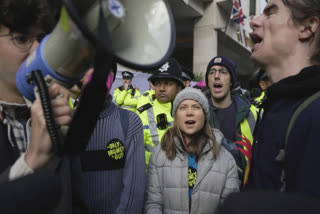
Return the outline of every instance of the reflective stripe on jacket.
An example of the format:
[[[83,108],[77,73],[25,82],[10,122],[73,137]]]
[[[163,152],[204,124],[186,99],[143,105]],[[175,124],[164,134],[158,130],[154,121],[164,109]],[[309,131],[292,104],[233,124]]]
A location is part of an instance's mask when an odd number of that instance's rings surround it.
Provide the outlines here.
[[[232,141],[236,144],[236,148],[239,152],[240,159],[238,165],[239,178],[240,178],[244,187],[248,180],[248,176],[250,169],[252,150],[251,150],[253,142],[253,133],[256,123],[258,113],[258,109],[253,105],[250,104],[248,100],[236,95],[232,95],[232,99],[236,106],[235,131],[236,135]],[[216,112],[215,114],[216,109],[213,105],[210,97],[208,97],[209,104],[210,108],[210,125],[214,128],[218,128],[218,122],[216,118]]]
[[[173,118],[171,116],[171,112],[172,104],[171,102],[165,103],[161,103],[156,99],[152,99],[150,95],[145,95],[149,97],[146,99],[142,98],[142,100],[138,101],[138,108],[150,102],[151,106],[151,107],[141,112],[141,113],[137,111],[137,112],[141,119],[143,125],[144,139],[145,150],[146,160],[146,164],[148,165],[151,154],[154,150],[154,146],[159,144],[161,141],[161,139],[167,129],[172,126],[173,122]],[[167,123],[167,128],[163,129],[159,129],[159,127],[157,123],[157,116],[161,114],[165,114],[166,115]],[[150,100],[147,103],[146,100]],[[144,101],[145,102],[140,102],[140,101]]]

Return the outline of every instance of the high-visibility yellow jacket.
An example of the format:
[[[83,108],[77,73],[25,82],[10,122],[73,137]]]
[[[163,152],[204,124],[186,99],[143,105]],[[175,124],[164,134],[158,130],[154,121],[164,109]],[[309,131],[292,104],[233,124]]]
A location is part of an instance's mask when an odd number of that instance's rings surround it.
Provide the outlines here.
[[[235,138],[233,142],[237,148],[236,150],[232,149],[231,153],[235,158],[236,162],[238,166],[239,177],[242,184],[242,189],[248,181],[248,177],[250,169],[251,161],[252,150],[253,138],[253,134],[257,119],[258,115],[258,109],[253,105],[252,105],[246,100],[242,97],[234,95],[232,95],[233,100],[236,104],[237,107],[236,112],[235,124],[230,125],[234,125],[236,134]],[[209,93],[208,97],[210,116],[209,122],[211,126],[215,128],[219,128],[219,126],[216,114],[217,108],[213,106]],[[230,146],[230,150],[227,148],[230,152],[231,148]]]
[[[140,118],[143,124],[144,140],[145,149],[146,163],[148,166],[150,156],[153,151],[155,145],[158,145],[161,141],[161,139],[167,129],[173,125],[173,119],[171,115],[172,102],[165,103],[161,103],[156,99],[154,95],[154,91],[149,91],[149,93],[145,93],[141,96],[138,99],[137,111],[136,111]],[[159,119],[165,117],[167,121],[162,120],[161,125]],[[165,124],[166,128],[160,127]]]
[[[143,91],[143,95],[142,93],[138,98],[137,96],[137,108],[142,106],[148,103],[151,103],[152,101],[152,100],[156,99],[155,96],[155,91],[153,90],[148,90],[144,92]]]
[[[77,106],[75,104],[76,101],[79,102],[77,101],[79,100],[74,100],[74,99],[70,97],[69,99],[69,103],[68,101],[70,107],[73,109],[76,109]]]
[[[262,104],[262,103],[265,99],[265,93],[266,92],[262,91],[259,97],[255,98],[253,104],[258,107],[258,106]]]
[[[113,98],[116,104],[121,107],[128,110],[135,112],[137,105],[137,97],[140,96],[140,92],[139,89],[133,87],[129,87],[129,89],[125,90],[124,90],[123,86],[116,88],[113,95]]]

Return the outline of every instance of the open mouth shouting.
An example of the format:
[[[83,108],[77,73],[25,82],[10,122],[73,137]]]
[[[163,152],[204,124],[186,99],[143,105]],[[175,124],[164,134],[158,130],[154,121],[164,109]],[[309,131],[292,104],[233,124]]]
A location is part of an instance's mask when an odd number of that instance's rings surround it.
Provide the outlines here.
[[[195,120],[187,120],[185,123],[186,127],[188,128],[192,128],[196,122]]]
[[[222,91],[223,85],[220,83],[214,83],[213,86],[213,91],[216,93],[218,93]]]
[[[255,44],[256,45],[252,48],[252,52],[259,46],[260,46],[263,40],[262,37],[261,38],[258,34],[254,33],[251,33],[250,35],[251,39]]]

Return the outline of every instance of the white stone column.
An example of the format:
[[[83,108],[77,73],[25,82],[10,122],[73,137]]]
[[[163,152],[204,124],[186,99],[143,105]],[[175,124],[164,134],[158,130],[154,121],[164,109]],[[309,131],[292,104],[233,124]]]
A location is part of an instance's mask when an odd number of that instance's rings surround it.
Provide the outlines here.
[[[193,53],[193,71],[195,76],[202,75],[202,79],[205,79],[205,75],[206,69],[208,63],[213,57],[217,55],[217,49],[218,51],[217,42],[218,40],[217,36],[217,32],[215,29],[215,24],[214,20],[215,14],[215,2],[211,2],[205,9],[204,15],[196,20],[194,26],[194,30]]]

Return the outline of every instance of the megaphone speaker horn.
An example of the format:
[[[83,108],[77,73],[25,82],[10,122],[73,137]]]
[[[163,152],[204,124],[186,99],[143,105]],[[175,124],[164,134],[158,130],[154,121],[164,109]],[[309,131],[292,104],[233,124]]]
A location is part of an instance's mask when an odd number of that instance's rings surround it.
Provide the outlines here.
[[[168,57],[170,57],[173,51],[175,43],[175,27],[170,8],[164,0],[157,0],[109,0],[102,3],[112,43],[112,53],[120,63],[128,67],[140,70],[148,70],[153,69],[162,65]],[[96,1],[85,14],[82,18],[74,7],[83,8],[82,4],[77,1],[77,4],[70,3],[71,0],[64,0],[68,13],[72,18],[86,38],[94,44],[98,43],[96,37],[98,18],[98,9],[100,5]]]
[[[33,90],[34,85],[27,81],[27,78],[33,70],[41,70],[45,78],[48,76],[61,83],[69,87],[82,77],[88,67],[93,63],[95,52],[95,45],[104,45],[119,63],[127,67],[139,70],[146,71],[156,68],[163,64],[168,57],[172,54],[175,42],[175,27],[170,9],[165,1],[161,0],[97,0],[93,1],[79,0],[64,0],[65,5],[62,9],[61,13],[61,17],[53,32],[42,41],[36,51],[32,54],[28,58],[19,69],[17,75],[17,86],[22,95],[28,100],[32,102],[35,98]],[[108,29],[109,41],[104,41],[97,38],[99,22],[99,11],[103,11],[103,15]]]

